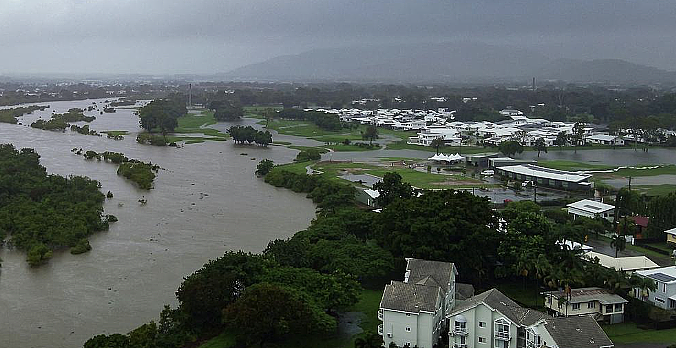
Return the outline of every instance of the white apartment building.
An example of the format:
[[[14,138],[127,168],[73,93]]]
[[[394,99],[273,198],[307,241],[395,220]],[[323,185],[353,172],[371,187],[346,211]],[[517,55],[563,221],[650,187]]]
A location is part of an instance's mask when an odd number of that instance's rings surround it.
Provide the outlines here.
[[[445,327],[446,312],[455,305],[455,279],[457,271],[453,263],[431,261],[409,258],[403,282],[393,281],[385,287],[379,308],[378,317],[383,323],[378,326],[378,333],[383,336],[386,348],[392,342],[401,347],[406,346],[424,348],[431,348],[439,341],[441,333]]]
[[[676,266],[671,266],[669,267],[659,268],[634,272],[639,276],[653,280],[657,287],[656,291],[644,291],[638,288],[634,289],[634,297],[653,304],[658,307],[665,309],[676,309]]]
[[[586,316],[553,318],[534,310],[523,308],[496,289],[492,289],[463,301],[458,301],[456,306],[450,314],[449,341],[449,346],[453,348],[583,348],[608,348],[614,346],[612,342],[594,319]]]

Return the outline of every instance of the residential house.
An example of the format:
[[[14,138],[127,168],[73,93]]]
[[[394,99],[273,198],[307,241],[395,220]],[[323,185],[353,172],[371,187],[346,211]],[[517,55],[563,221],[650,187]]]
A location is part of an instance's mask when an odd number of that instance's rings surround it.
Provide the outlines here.
[[[618,136],[603,134],[595,134],[587,137],[586,138],[587,141],[593,144],[609,145],[616,146],[624,146],[625,144],[623,137]]]
[[[581,200],[567,205],[568,209],[568,213],[573,215],[574,219],[579,216],[584,217],[592,218],[601,217],[612,222],[614,219],[614,211],[615,207],[611,205],[600,202],[587,199]]]
[[[404,282],[393,281],[385,287],[379,308],[378,317],[383,323],[378,326],[378,333],[382,335],[386,346],[393,342],[400,347],[407,346],[423,348],[432,348],[439,340],[441,334],[445,327],[445,319],[447,310],[454,307],[456,290],[455,285],[455,279],[457,272],[453,263],[423,260],[408,257]]]
[[[666,240],[668,243],[675,244],[676,246],[676,228],[673,228],[665,231],[666,236]]]
[[[657,288],[656,291],[646,291],[636,288],[634,290],[634,297],[653,304],[658,307],[665,309],[676,309],[676,266],[666,267],[634,272],[639,276],[653,280]]]
[[[638,271],[659,268],[660,266],[646,256],[640,255],[642,256],[615,257],[593,251],[586,251],[582,257],[590,261],[598,260],[599,264],[604,267],[618,271],[622,271],[630,273]]]
[[[612,324],[624,322],[624,318],[625,304],[629,302],[622,297],[605,289],[594,287],[573,289],[568,292],[564,291],[550,291],[544,293],[545,299],[545,306],[549,312],[559,316],[588,316],[592,317],[596,320]]]

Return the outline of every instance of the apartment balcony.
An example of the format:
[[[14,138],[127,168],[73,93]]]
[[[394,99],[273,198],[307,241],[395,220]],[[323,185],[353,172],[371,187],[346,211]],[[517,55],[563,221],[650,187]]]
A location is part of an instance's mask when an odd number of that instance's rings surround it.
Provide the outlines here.
[[[495,335],[495,339],[500,340],[509,341],[510,339],[510,333],[508,332],[496,332]]]
[[[453,329],[453,334],[456,335],[464,336],[468,335],[468,332],[466,328],[459,328],[457,327]]]
[[[381,308],[378,312],[377,317],[380,321],[383,321],[383,311]]]
[[[383,336],[383,324],[379,324],[378,327],[377,331],[380,336]]]

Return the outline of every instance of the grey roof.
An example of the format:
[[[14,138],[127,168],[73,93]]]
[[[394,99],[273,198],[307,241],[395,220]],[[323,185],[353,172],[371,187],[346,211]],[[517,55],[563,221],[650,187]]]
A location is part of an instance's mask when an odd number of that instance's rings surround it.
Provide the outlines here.
[[[386,285],[380,305],[381,308],[416,313],[420,311],[435,312],[437,300],[440,295],[440,287],[423,285],[412,283],[406,283],[393,280],[390,284]]]
[[[505,295],[496,289],[492,289],[471,297],[463,301],[458,301],[455,307],[449,315],[452,316],[465,311],[482,303],[496,310],[513,322],[518,325],[525,326],[531,325],[547,317],[544,313],[534,310],[522,307]]]
[[[602,304],[608,304],[625,303],[629,302],[620,296],[613,293],[608,290],[596,287],[591,287],[587,288],[580,288],[571,290],[569,302],[572,303],[581,303],[593,301],[598,301]],[[565,297],[565,291],[551,291],[543,293],[546,295],[551,295],[556,298]]]
[[[465,300],[473,296],[474,296],[475,290],[472,284],[458,283],[456,283],[456,297],[455,295],[456,300]]]
[[[412,258],[409,258],[407,264],[407,272],[409,270],[408,283],[413,283],[423,285],[441,287],[444,293],[448,291],[448,287],[453,269],[453,263],[445,262],[424,260]]]
[[[550,318],[546,319],[544,326],[552,337],[560,347],[573,348],[590,348],[611,347],[615,345],[612,342],[594,319],[589,316],[574,316],[570,317],[564,317]]]

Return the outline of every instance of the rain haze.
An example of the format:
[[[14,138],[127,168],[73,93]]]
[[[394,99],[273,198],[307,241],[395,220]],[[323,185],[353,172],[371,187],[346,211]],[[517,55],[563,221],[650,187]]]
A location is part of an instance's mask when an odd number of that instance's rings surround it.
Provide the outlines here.
[[[408,0],[376,1],[352,0],[234,0],[224,1],[206,0],[184,1],[139,0],[91,1],[59,0],[0,0],[0,46],[3,50],[0,60],[0,74],[93,73],[203,74],[220,73],[282,55],[297,54],[311,49],[394,44],[409,44],[466,41],[526,49],[553,58],[599,59],[614,58],[668,70],[676,70],[673,54],[676,50],[676,2],[663,0],[566,1],[538,0],[513,1],[461,0],[418,1]]]

